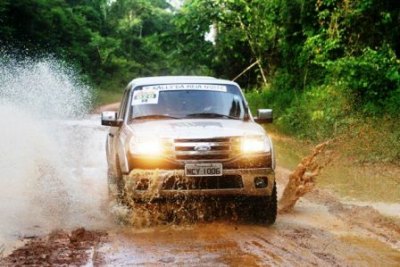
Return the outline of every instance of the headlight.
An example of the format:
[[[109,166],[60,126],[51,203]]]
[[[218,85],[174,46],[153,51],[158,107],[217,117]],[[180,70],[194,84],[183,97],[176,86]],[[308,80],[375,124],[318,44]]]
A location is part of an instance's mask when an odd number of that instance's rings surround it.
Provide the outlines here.
[[[160,140],[156,138],[132,138],[130,142],[130,152],[133,154],[141,155],[156,156],[162,154],[163,150],[163,146],[161,140]]]
[[[264,136],[251,136],[247,137],[243,137],[241,141],[241,149],[242,153],[260,153],[264,152],[267,153],[271,151],[271,148],[268,139]]]

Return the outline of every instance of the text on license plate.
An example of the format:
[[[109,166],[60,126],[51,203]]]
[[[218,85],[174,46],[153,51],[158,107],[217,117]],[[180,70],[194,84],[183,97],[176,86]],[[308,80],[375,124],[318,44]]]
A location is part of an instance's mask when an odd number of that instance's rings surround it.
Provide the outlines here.
[[[197,164],[185,164],[185,175],[188,176],[222,176],[222,169],[223,171],[222,163],[201,163]]]

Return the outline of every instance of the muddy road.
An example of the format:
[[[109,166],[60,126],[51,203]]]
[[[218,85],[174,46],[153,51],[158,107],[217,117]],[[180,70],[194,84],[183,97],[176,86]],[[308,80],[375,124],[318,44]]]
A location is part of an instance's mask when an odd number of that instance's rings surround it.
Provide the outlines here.
[[[232,220],[217,220],[210,222],[171,224],[142,227],[122,225],[117,219],[123,213],[107,201],[105,152],[104,145],[107,129],[101,127],[98,114],[86,119],[58,123],[60,136],[58,144],[69,148],[61,150],[63,156],[61,173],[44,164],[35,175],[34,187],[24,188],[25,198],[0,199],[0,208],[6,215],[0,222],[0,266],[31,265],[132,266],[137,265],[151,266],[178,265],[201,266],[266,266],[270,265],[289,266],[400,266],[400,212],[397,205],[391,217],[384,216],[372,207],[348,204],[325,189],[318,188],[299,201],[293,212],[279,215],[275,224],[270,227]],[[279,166],[277,173],[278,195],[282,193],[290,171]],[[14,212],[14,206],[18,204],[20,212]],[[1,188],[3,195],[7,190]]]

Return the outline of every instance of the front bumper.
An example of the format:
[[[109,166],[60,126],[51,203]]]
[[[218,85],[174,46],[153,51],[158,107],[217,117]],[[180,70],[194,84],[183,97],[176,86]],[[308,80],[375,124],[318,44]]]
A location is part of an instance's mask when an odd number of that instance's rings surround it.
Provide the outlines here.
[[[217,160],[219,161],[211,160],[194,160],[193,163],[200,163],[198,162],[204,163],[208,162],[213,163],[215,162],[222,163],[224,169],[256,169],[271,168],[272,164],[272,158],[270,153],[259,153],[261,154],[247,155],[242,155],[240,154],[230,158],[227,160]],[[143,156],[134,156],[129,153],[127,158],[130,170],[136,169],[151,170],[159,169],[166,170],[177,170],[181,169],[183,170],[186,163],[192,163],[189,159],[188,161],[178,160],[174,156],[168,157],[163,157],[155,158],[153,157],[147,158]]]
[[[275,180],[275,174],[273,169],[269,168],[255,168],[253,169],[223,169],[223,176],[199,177],[186,177],[183,170],[140,170],[134,169],[129,175],[124,175],[125,187],[125,194],[132,199],[145,200],[149,200],[163,198],[176,198],[182,196],[271,196]],[[262,180],[261,185],[256,183],[255,180],[259,181]],[[204,183],[205,179],[209,183]],[[212,186],[203,186],[207,184]],[[233,181],[227,181],[228,179]]]

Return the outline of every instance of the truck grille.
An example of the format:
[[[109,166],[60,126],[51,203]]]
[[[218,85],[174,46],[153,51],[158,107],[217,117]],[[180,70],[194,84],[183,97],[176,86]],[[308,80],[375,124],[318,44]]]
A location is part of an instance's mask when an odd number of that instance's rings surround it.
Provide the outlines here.
[[[227,137],[228,138],[217,138],[195,139],[174,139],[174,145],[175,155],[177,160],[228,160],[231,156],[233,149],[231,138]]]
[[[165,179],[162,185],[162,190],[188,190],[211,189],[230,189],[243,188],[243,183],[241,175],[225,175],[218,177],[213,176],[211,177],[207,176],[201,177],[187,177],[185,178],[177,176],[172,176]]]

